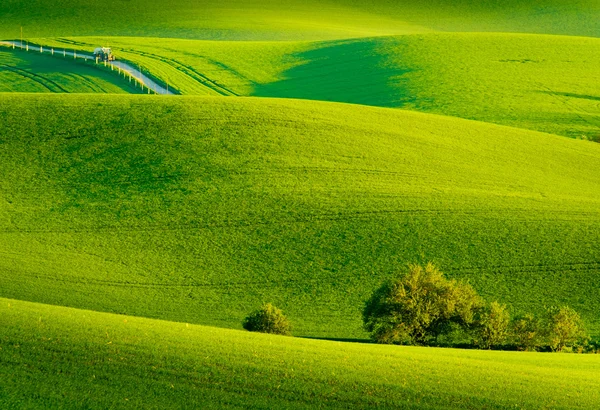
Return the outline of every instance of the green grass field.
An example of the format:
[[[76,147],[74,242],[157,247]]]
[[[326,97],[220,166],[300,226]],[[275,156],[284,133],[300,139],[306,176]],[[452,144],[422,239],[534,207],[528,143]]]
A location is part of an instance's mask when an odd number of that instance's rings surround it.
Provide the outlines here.
[[[38,52],[13,51],[7,47],[0,46],[0,93],[4,92],[79,93],[138,93],[138,91],[126,81],[111,73],[80,62],[73,62],[72,58],[55,56],[42,55]]]
[[[468,281],[486,300],[506,303],[512,314],[542,312],[550,305],[568,305],[580,312],[590,334],[600,339],[600,143],[600,106],[600,3],[596,0],[433,0],[429,2],[381,0],[249,0],[195,1],[3,0],[0,5],[0,40],[24,39],[46,46],[88,51],[103,45],[183,96],[130,95],[139,91],[108,70],[67,59],[0,48],[0,409],[208,408],[599,409],[598,355],[525,353],[370,345],[360,320],[363,303],[384,280],[396,277],[410,263],[434,262],[450,278]],[[241,332],[243,317],[266,301],[276,304],[290,318],[295,338]]]
[[[600,334],[598,274],[600,184],[597,175],[600,159],[599,144],[481,123],[396,110],[330,103],[242,98],[4,95],[0,103],[2,199],[0,203],[0,296],[33,301],[172,320],[239,328],[243,316],[265,300],[274,302],[288,312],[298,335],[345,338],[362,338],[359,309],[372,290],[410,262],[435,261],[449,276],[469,280],[486,298],[508,303],[514,311],[541,311],[547,304],[569,304],[582,313],[593,334]]]
[[[578,138],[600,139],[600,83],[596,80],[600,68],[600,40],[580,37],[503,34],[450,34],[446,33],[402,36],[328,42],[228,42],[135,38],[111,38],[109,42],[119,56],[140,65],[184,94],[215,95],[247,95],[332,101],[409,109],[495,123]],[[105,39],[95,37],[70,39],[34,39],[42,44],[91,50]]]
[[[58,5],[47,0],[5,0],[0,11],[0,37],[18,38],[23,25],[25,37],[92,36],[133,36],[222,40],[322,40],[390,35],[432,31],[473,32],[526,32],[590,36],[599,36],[600,5],[594,0],[573,0],[566,3],[561,0],[493,0],[484,2],[473,0],[437,0],[424,3],[416,0],[399,2],[390,0],[375,0],[368,2],[353,0],[331,0],[327,1],[303,0],[276,1],[272,0],[224,0],[216,3],[208,1],[172,0],[166,8],[163,2],[134,0],[128,1],[64,0]]]
[[[597,409],[600,405],[600,395],[597,387],[600,362],[596,355],[575,355],[479,351],[355,344],[273,336],[42,305],[0,298],[0,318],[3,329],[0,338],[0,403],[3,408],[85,408],[89,409],[124,408],[162,409],[179,408],[267,408],[290,409],[319,408],[435,409],[507,409],[511,408],[532,409]]]

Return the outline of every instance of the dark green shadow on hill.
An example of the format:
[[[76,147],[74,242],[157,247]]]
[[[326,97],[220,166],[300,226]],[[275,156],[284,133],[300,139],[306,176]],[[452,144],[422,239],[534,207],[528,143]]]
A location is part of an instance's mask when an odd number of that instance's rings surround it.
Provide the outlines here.
[[[397,64],[389,64],[385,50],[388,42],[394,39],[370,39],[321,43],[321,47],[297,54],[293,57],[304,62],[284,72],[280,81],[256,86],[252,95],[264,97],[278,97],[330,101],[386,107],[401,107],[414,99],[406,90],[404,77],[410,70]]]
[[[335,338],[325,337],[305,336],[298,336],[298,338],[305,339],[315,340],[332,341],[338,342],[353,343],[370,344],[374,343],[372,341],[368,339],[354,338]]]
[[[573,98],[589,100],[596,101],[600,101],[600,96],[596,96],[567,92],[563,92],[545,91],[543,90],[538,92],[542,93],[555,96],[560,96]]]

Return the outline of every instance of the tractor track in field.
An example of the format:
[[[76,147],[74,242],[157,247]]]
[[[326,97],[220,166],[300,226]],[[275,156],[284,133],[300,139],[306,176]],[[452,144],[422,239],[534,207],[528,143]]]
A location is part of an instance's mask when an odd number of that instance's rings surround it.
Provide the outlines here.
[[[144,282],[121,280],[111,280],[94,278],[76,277],[67,278],[39,272],[32,269],[3,268],[4,273],[16,274],[20,277],[25,277],[58,283],[82,284],[109,287],[159,289],[199,288],[210,289],[225,289],[246,288],[250,286],[259,286],[263,288],[268,288],[288,287],[294,284],[298,286],[314,283],[321,283],[325,277],[336,278],[336,273],[326,269],[327,274],[315,276],[310,278],[292,278],[273,280],[257,280],[217,281],[209,282],[192,279],[187,283]],[[476,268],[477,271],[522,273],[541,272],[566,272],[600,271],[600,262],[581,262],[579,263],[564,263],[560,265],[552,264],[534,264],[523,266],[514,266],[510,265]],[[449,272],[472,272],[474,268],[452,268]],[[362,278],[357,278],[358,283]]]
[[[351,221],[370,221],[383,216],[398,215],[412,216],[416,215],[435,216],[443,215],[477,216],[488,219],[494,219],[495,212],[476,210],[468,211],[443,208],[445,209],[387,209],[363,211],[339,212],[333,212],[317,214],[307,214],[294,217],[293,215],[279,214],[280,218],[267,220],[261,219],[251,221],[236,219],[224,219],[200,222],[173,223],[167,222],[155,224],[131,225],[102,225],[56,229],[51,228],[31,229],[17,227],[0,229],[0,234],[33,234],[85,234],[94,233],[98,234],[125,233],[170,232],[178,231],[183,232],[187,231],[192,232],[234,229],[255,229],[260,227],[310,224],[328,222]],[[53,222],[60,224],[60,219]]]
[[[52,89],[48,84],[50,84],[55,87],[62,92],[68,92],[62,87],[57,83],[44,77],[29,71],[15,67],[10,66],[2,64],[0,64],[0,67],[4,68],[10,71],[23,77],[33,81],[39,84],[48,90],[52,92],[56,92],[56,89]]]
[[[90,54],[76,50],[68,51],[63,48],[62,52],[54,52],[54,47],[33,44],[29,43],[24,46],[21,41],[12,40],[10,41],[0,41],[0,46],[5,46],[8,50],[17,49],[20,51],[26,50],[48,55],[57,56],[78,58],[87,61],[95,61],[95,57]],[[133,65],[123,61],[117,60],[104,65],[117,69],[120,75],[121,71],[127,74],[148,89],[154,91],[155,94],[170,95],[174,95],[174,92],[162,86],[152,78],[142,72]],[[68,92],[57,84],[53,83],[63,92]],[[35,75],[29,72],[28,73]]]
[[[199,72],[191,66],[185,64],[175,59],[162,56],[151,53],[138,51],[136,50],[122,48],[121,51],[141,56],[150,58],[157,61],[165,63],[169,65],[177,70],[182,72],[197,81],[201,84],[210,89],[223,96],[240,96],[236,92],[218,83]]]
[[[592,117],[594,119],[600,114],[596,112],[591,112],[587,110],[580,107],[575,106],[569,99],[569,97],[574,98],[582,98],[572,95],[567,95],[563,93],[558,92],[538,82],[538,86],[543,89],[544,89],[547,94],[553,96],[557,101],[563,105],[583,122],[587,124],[593,128],[600,130],[600,121],[592,121]],[[595,106],[600,109],[600,102]],[[587,115],[590,118],[586,118]]]

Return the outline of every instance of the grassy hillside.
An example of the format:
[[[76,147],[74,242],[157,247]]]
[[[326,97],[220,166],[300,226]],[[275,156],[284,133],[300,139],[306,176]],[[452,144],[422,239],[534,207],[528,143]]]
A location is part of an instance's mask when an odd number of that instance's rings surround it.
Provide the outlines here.
[[[279,1],[269,0],[224,0],[219,2],[180,0],[169,1],[169,7],[164,7],[164,2],[133,0],[129,1],[63,0],[59,3],[47,0],[4,0],[0,9],[0,38],[19,38],[21,25],[27,37],[84,36],[88,35],[139,36],[223,40],[313,40],[350,38],[432,31],[523,32],[593,36],[600,36],[600,6],[595,0],[577,0],[566,2],[559,0],[495,0],[482,2],[474,0],[439,0],[424,2],[409,0],[400,2],[388,0],[375,0],[367,2],[355,0],[306,1],[294,0]]]
[[[243,316],[263,301],[272,301],[289,313],[298,334],[342,338],[362,337],[359,308],[373,289],[409,262],[435,261],[449,276],[469,280],[486,298],[508,303],[514,311],[540,310],[548,304],[569,304],[581,312],[594,334],[599,334],[600,212],[600,145],[464,120],[387,109],[306,101],[226,98],[24,95],[4,94],[0,100],[0,156],[0,295],[5,297],[188,322],[239,328]]]
[[[502,34],[428,34],[325,43],[319,48],[296,54],[295,58],[302,62],[282,73],[279,81],[259,85],[254,89],[253,95],[287,97],[335,101],[410,109],[512,126],[574,137],[600,138],[600,82],[596,79],[600,68],[600,40],[587,38]]]
[[[31,40],[37,43],[90,52],[99,45],[110,45],[118,59],[124,59],[140,65],[143,70],[147,70],[164,82],[168,80],[171,85],[184,94],[225,96],[240,95],[252,95],[259,84],[269,84],[281,80],[283,73],[304,62],[298,55],[321,46],[320,42],[300,42],[206,41],[156,38],[126,37],[77,37],[75,38],[37,38]]]
[[[458,350],[354,344],[281,337],[93,312],[0,299],[0,405],[4,408],[84,408],[91,409],[124,408],[164,409],[173,408],[392,408],[396,409],[449,408],[457,409],[562,408],[595,409],[600,406],[600,395],[596,386],[600,363],[595,356]]]
[[[111,44],[119,57],[135,62],[185,94],[216,95],[247,95],[310,99],[403,108],[507,125],[579,138],[600,139],[600,83],[596,80],[600,68],[600,40],[588,38],[505,34],[446,34],[415,35],[329,42],[225,42],[132,38],[117,38],[35,39],[41,43],[91,50],[99,44]]]
[[[64,58],[45,56],[32,52],[13,51],[5,47],[0,46],[0,92],[41,92],[70,93],[134,93],[139,92],[126,81],[113,74],[86,64],[73,62],[71,58]]]

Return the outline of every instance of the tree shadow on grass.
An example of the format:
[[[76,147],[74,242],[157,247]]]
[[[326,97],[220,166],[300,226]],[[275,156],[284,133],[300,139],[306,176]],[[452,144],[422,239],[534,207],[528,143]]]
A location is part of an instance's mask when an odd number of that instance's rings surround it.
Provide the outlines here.
[[[350,338],[330,338],[326,337],[306,336],[300,336],[297,338],[315,340],[334,341],[338,342],[355,343],[370,344],[372,343],[370,339]]]

